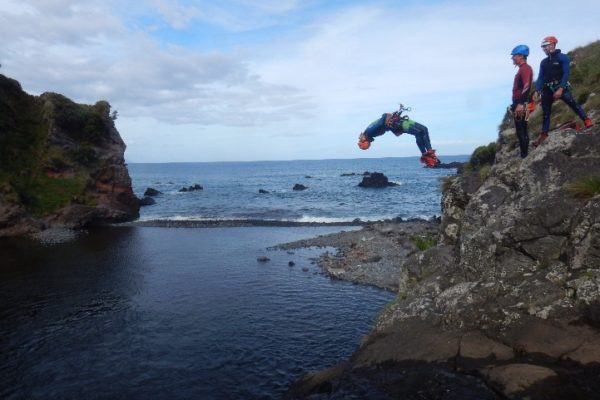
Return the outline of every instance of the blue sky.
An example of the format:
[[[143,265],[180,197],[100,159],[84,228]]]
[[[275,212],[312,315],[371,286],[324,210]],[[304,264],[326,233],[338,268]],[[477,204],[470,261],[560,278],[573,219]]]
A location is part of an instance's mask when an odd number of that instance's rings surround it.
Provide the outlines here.
[[[135,2],[82,0],[0,0],[0,72],[20,81],[24,89],[33,95],[49,91],[61,93],[80,103],[93,103],[101,99],[108,100],[119,115],[116,125],[127,146],[126,158],[129,162],[230,161],[415,156],[419,154],[412,135],[378,137],[369,151],[360,151],[356,144],[359,133],[383,112],[395,110],[400,102],[413,107],[409,117],[429,127],[431,140],[439,155],[470,154],[474,148],[497,139],[497,127],[510,100],[510,93],[515,70],[508,55],[516,44],[529,44],[532,52],[529,61],[536,74],[543,54],[538,45],[543,37],[551,34],[559,37],[558,47],[567,51],[600,39],[600,32],[595,28],[600,10],[599,1],[404,1],[226,0],[217,1],[141,0]]]

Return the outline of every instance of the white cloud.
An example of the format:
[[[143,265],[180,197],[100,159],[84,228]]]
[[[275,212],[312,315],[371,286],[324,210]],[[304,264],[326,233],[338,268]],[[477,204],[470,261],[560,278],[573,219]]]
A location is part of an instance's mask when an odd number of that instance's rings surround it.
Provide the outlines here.
[[[5,0],[0,2],[1,72],[19,80],[28,92],[56,91],[83,103],[107,99],[121,114],[117,124],[137,161],[165,160],[159,149],[171,148],[173,160],[202,160],[270,158],[313,158],[406,155],[415,155],[413,138],[384,138],[368,153],[356,151],[355,138],[366,125],[383,112],[393,110],[399,101],[413,106],[411,117],[429,126],[433,141],[454,152],[470,152],[473,142],[487,143],[495,138],[497,126],[508,102],[514,73],[508,53],[515,44],[526,43],[533,49],[530,61],[536,71],[543,55],[538,46],[540,38],[549,34],[558,35],[562,47],[568,50],[598,39],[595,17],[600,11],[597,1],[560,2],[553,0],[528,2],[527,24],[515,13],[523,4],[516,1],[474,3],[453,1],[399,3],[395,1],[326,3],[317,1],[275,0],[172,1],[150,0],[129,3],[85,0]],[[200,137],[219,137],[208,146],[197,145]],[[563,20],[577,19],[577,26],[554,23],[558,15]],[[214,38],[215,42],[203,49],[202,40],[209,42]],[[256,138],[269,139],[257,146]]]

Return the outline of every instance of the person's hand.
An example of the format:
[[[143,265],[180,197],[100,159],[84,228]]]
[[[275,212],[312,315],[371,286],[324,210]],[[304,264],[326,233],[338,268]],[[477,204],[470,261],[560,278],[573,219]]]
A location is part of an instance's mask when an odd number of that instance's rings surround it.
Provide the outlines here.
[[[520,118],[524,116],[525,114],[525,106],[522,104],[518,104],[515,109],[515,115]]]
[[[563,93],[563,88],[561,87],[554,92],[553,96],[554,100],[556,100],[560,99]]]

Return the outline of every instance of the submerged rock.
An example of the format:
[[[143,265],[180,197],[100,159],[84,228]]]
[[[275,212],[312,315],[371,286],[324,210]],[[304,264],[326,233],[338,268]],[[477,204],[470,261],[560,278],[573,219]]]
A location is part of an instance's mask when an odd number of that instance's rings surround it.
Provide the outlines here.
[[[140,206],[147,206],[156,204],[156,200],[152,197],[148,196],[145,196],[140,202]]]
[[[196,184],[188,187],[184,187],[179,190],[179,192],[190,192],[203,190],[203,187],[201,186],[202,185]]]
[[[147,188],[145,192],[144,193],[144,197],[149,196],[157,196],[163,193],[153,188],[149,188],[151,187]]]

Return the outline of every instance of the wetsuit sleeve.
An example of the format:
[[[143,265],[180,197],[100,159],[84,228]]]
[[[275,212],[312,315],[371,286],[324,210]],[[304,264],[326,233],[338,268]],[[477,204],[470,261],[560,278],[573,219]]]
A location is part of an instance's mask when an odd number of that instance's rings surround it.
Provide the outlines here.
[[[566,87],[569,78],[570,72],[570,61],[569,57],[564,54],[561,53],[560,59],[561,67],[562,65],[563,74],[560,82],[560,86],[564,88]]]
[[[544,80],[544,65],[543,60],[540,64],[540,66],[538,78],[536,81],[536,91],[541,91]]]
[[[378,120],[374,121],[365,129],[364,133],[368,140],[372,142],[373,138],[384,134],[387,129],[385,125],[386,114],[384,113]]]

